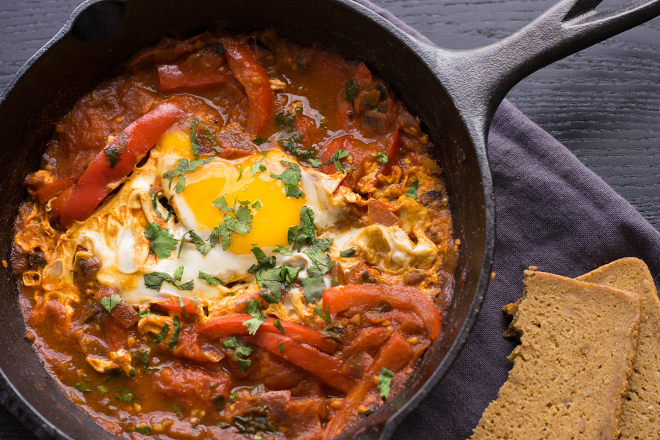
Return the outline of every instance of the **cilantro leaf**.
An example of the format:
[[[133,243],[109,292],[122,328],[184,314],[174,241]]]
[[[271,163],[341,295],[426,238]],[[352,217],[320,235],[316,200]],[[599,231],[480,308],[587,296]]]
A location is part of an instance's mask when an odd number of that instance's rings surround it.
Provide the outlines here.
[[[160,290],[162,283],[171,279],[172,279],[169,274],[162,272],[152,272],[144,275],[144,282],[146,287],[152,289],[156,290]]]
[[[298,165],[287,161],[281,161],[282,165],[288,167],[280,175],[272,174],[270,176],[283,182],[285,187],[285,193],[287,197],[300,198],[305,194],[297,187],[302,177],[301,171]]]
[[[218,278],[201,271],[199,271],[198,278],[203,280],[207,283],[212,286],[216,286],[224,283],[219,279]]]
[[[413,199],[417,199],[418,189],[419,184],[418,179],[415,179],[411,184],[408,190],[407,195],[409,197]]]
[[[278,348],[281,354],[284,354],[285,350],[285,348],[283,344],[284,343],[280,343],[278,346]]]
[[[360,88],[358,83],[355,80],[351,79],[345,84],[344,89],[344,95],[345,101],[349,102],[355,99]]]
[[[314,303],[322,298],[323,293],[326,288],[324,280],[322,276],[310,276],[300,280],[301,284],[303,288],[304,295],[307,303]]]
[[[239,345],[235,336],[231,337],[226,339],[222,341],[222,344],[224,348],[230,349],[234,349]]]
[[[287,152],[296,158],[300,161],[306,161],[313,166],[318,167],[323,163],[317,159],[318,151],[316,148],[312,147],[304,149],[299,148],[298,143],[301,140],[299,135],[296,131],[293,135],[286,137],[279,138],[278,141],[279,145]],[[314,163],[318,163],[318,165],[313,165]]]
[[[290,113],[280,112],[275,116],[275,125],[277,129],[282,128],[289,132],[293,130],[295,126],[295,120],[298,115],[302,110],[302,106],[298,106],[294,111]]]
[[[251,141],[257,146],[261,145],[266,142],[266,141],[267,140],[260,136],[259,136]]]
[[[165,323],[162,328],[160,333],[156,335],[156,336],[153,341],[155,344],[164,342],[165,338],[169,332],[169,324]]]
[[[300,213],[300,224],[297,226],[290,226],[288,232],[288,242],[293,244],[292,249],[299,252],[304,244],[312,244],[314,240],[314,234],[315,230],[314,223],[314,213],[310,207],[302,206]]]
[[[184,266],[181,265],[177,267],[172,275],[175,280],[180,281],[181,281],[182,276],[184,271]]]
[[[136,426],[134,429],[135,432],[145,435],[150,435],[151,433],[151,427],[149,426]]]
[[[322,306],[315,306],[317,307],[313,307],[314,312],[320,317],[324,320],[325,323],[329,325],[331,322],[331,318],[328,310],[329,310],[327,306],[325,310],[326,311],[324,311]]]
[[[171,208],[167,209],[168,214],[166,218],[163,217],[158,207],[158,198],[161,194],[162,196],[162,191],[158,191],[152,194],[152,206],[154,211],[160,219],[164,222],[168,222],[173,215],[174,215],[174,211]]]
[[[191,172],[203,165],[211,162],[211,158],[200,160],[194,160],[190,161],[184,158],[178,159],[177,167],[168,171],[163,174],[163,178],[168,179],[169,181],[169,186],[171,187],[174,178],[178,177],[179,180],[174,190],[178,193],[181,193],[185,188],[185,179],[183,175]]]
[[[385,399],[389,396],[391,383],[394,373],[386,368],[382,368],[382,369],[378,377],[378,384],[377,384],[380,394],[381,398]]]
[[[350,248],[343,250],[340,252],[340,256],[345,258],[352,257],[356,252],[354,248]]]
[[[217,207],[220,211],[225,212],[233,212],[233,208],[229,206],[225,198],[225,196],[219,196],[213,203],[213,205]]]
[[[254,175],[266,171],[266,166],[264,165],[260,161],[255,163],[251,166],[251,174]]]
[[[197,118],[193,118],[190,124],[190,138],[192,151],[194,156],[197,157],[199,154],[199,145],[197,139],[197,133],[196,133],[198,122],[199,124],[199,119]]]
[[[346,173],[346,168],[352,170],[356,169],[353,166],[347,163],[342,163],[341,160],[350,156],[350,154],[347,150],[343,148],[339,148],[334,152],[330,158],[326,163],[327,165],[334,164],[337,170],[342,173]]]
[[[88,387],[81,382],[78,382],[74,384],[74,388],[83,393],[86,393],[92,391]]]
[[[194,281],[192,280],[187,281],[187,282],[180,284],[173,283],[175,287],[179,290],[193,290],[194,286]]]
[[[308,160],[309,163],[312,167],[317,168],[321,166],[323,162],[318,159],[314,158]]]
[[[261,312],[259,305],[257,300],[252,300],[246,303],[245,310],[252,318],[242,323],[247,328],[250,335],[254,335],[258,329],[261,325],[266,319]]]
[[[159,259],[168,258],[172,251],[176,249],[178,241],[165,229],[161,229],[156,223],[152,222],[146,228],[144,234],[146,238],[150,241],[150,249]]]
[[[312,277],[321,276],[329,272],[332,267],[332,262],[329,256],[322,251],[318,247],[313,247],[304,250],[303,252],[310,258],[312,262],[312,266],[307,269],[308,274]]]
[[[111,313],[114,308],[122,301],[122,297],[118,294],[111,294],[110,296],[106,296],[100,299],[100,303],[103,307],[108,313]]]
[[[247,225],[251,223],[253,218],[252,214],[251,213],[251,209],[247,206],[241,206],[235,211],[235,215],[238,220],[243,223]]]
[[[378,162],[382,164],[387,164],[389,160],[387,156],[384,152],[379,151],[376,156],[377,163]]]
[[[224,214],[224,224],[228,230],[243,235],[247,234],[251,229],[253,225],[243,222],[235,217],[230,216],[229,214]],[[223,249],[224,247],[224,241],[223,243]]]
[[[195,244],[197,250],[204,256],[208,254],[214,245],[211,245],[211,243],[207,243],[197,234],[193,230],[189,230],[188,235],[192,243]],[[217,240],[216,242],[215,244],[217,244]]]
[[[172,350],[176,345],[178,341],[179,334],[181,329],[180,321],[178,316],[174,316],[173,321],[173,331],[171,339],[168,345],[168,350]]]
[[[274,327],[276,327],[281,334],[284,335],[285,332],[283,327],[279,319],[276,319],[273,323]]]
[[[225,223],[223,223],[217,227],[218,232],[220,236],[221,244],[222,242],[222,248],[225,250],[230,246],[231,242],[231,233],[228,227]]]
[[[252,207],[256,209],[260,209],[263,205],[260,200],[256,200],[253,204],[252,202]]]
[[[273,248],[273,252],[276,253],[287,256],[291,256],[293,253],[293,251],[285,246],[277,245]]]

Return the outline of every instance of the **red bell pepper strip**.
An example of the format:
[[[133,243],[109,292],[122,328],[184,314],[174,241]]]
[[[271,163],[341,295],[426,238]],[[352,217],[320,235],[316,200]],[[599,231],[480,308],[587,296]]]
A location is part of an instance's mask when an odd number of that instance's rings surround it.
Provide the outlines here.
[[[196,306],[194,301],[190,298],[186,297],[169,297],[160,299],[152,304],[154,308],[181,314],[185,314],[192,315],[197,314]],[[181,303],[183,303],[183,308],[181,307]]]
[[[275,355],[284,359],[314,376],[329,386],[346,394],[354,386],[354,381],[343,372],[341,361],[336,358],[324,353],[309,345],[299,343],[288,337],[278,333],[264,332],[256,335],[248,337],[247,341]]]
[[[270,86],[270,80],[265,70],[257,60],[253,51],[248,45],[230,37],[223,37],[221,40],[226,52],[228,64],[234,76],[245,89],[248,99],[248,118],[246,131],[257,136],[262,135],[268,127],[272,118],[274,96]]]
[[[252,318],[249,314],[238,314],[225,317],[215,318],[198,328],[199,333],[210,339],[218,339],[235,335],[248,335],[247,327],[243,323]],[[284,321],[279,321],[284,331],[284,335],[299,343],[304,343],[317,348],[327,353],[334,353],[337,348],[336,342],[330,339],[323,337],[321,333],[315,330],[292,322]],[[275,320],[269,317],[258,329],[257,334],[262,332],[281,333],[279,329],[274,325]]]
[[[368,392],[375,387],[373,376],[378,375],[384,367],[395,373],[403,369],[413,357],[413,348],[403,336],[399,333],[393,333],[381,348],[371,368],[364,375],[358,384],[352,388],[343,401],[340,409],[332,418],[328,423],[324,432],[323,440],[330,440],[337,436],[340,432],[346,429],[358,418],[357,407],[363,403]]]
[[[380,285],[348,285],[333,287],[325,290],[323,294],[323,308],[327,307],[330,313],[339,313],[352,307],[364,305],[376,307],[383,301],[387,302],[395,308],[403,310],[412,310],[423,322],[431,338],[435,339],[440,332],[441,324],[440,314],[435,306],[426,295],[416,288],[404,286]]]
[[[399,158],[400,154],[400,129],[401,128],[397,127],[388,138],[386,148],[386,153],[388,160],[387,164],[384,165],[382,169],[383,174],[389,174],[392,166],[396,164]]]
[[[164,93],[171,93],[184,90],[191,91],[200,91],[220,86],[227,82],[228,78],[228,72],[217,69],[218,68],[208,71],[190,70],[185,70],[176,64],[164,64],[158,66],[157,71],[158,72],[159,86],[160,91]]]
[[[159,139],[179,118],[182,114],[182,110],[173,103],[167,102],[160,104],[136,120],[128,126],[96,155],[69,194],[64,193],[60,196],[62,200],[53,207],[54,214],[63,226],[67,226],[77,220],[83,220],[88,217],[107,195],[128,175]]]
[[[44,204],[53,198],[57,197],[66,190],[74,185],[75,181],[74,177],[67,177],[52,182],[44,185],[35,192],[35,196],[36,196],[40,203]]]

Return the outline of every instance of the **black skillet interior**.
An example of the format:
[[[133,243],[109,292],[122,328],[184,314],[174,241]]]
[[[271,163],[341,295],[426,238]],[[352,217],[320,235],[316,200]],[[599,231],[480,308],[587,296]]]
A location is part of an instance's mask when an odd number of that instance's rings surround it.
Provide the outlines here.
[[[483,151],[475,151],[461,118],[433,72],[424,62],[432,53],[404,35],[389,23],[355,4],[325,0],[306,0],[303,8],[298,0],[254,0],[237,2],[228,0],[142,0],[129,2],[105,0],[86,7],[56,41],[30,61],[28,68],[8,92],[0,108],[0,132],[5,134],[4,148],[0,151],[0,163],[6,174],[0,186],[4,196],[0,224],[0,240],[7,262],[12,238],[12,226],[19,203],[25,195],[21,184],[25,176],[36,169],[55,122],[68,110],[77,98],[120,71],[122,65],[138,50],[153,44],[164,36],[187,36],[208,30],[246,31],[273,28],[288,39],[303,44],[317,44],[351,59],[362,60],[391,86],[414,114],[420,117],[428,134],[437,147],[439,161],[445,170],[457,234],[461,240],[462,256],[456,275],[457,281],[454,297],[443,325],[443,339],[429,350],[406,389],[360,425],[358,431],[373,425],[364,435],[378,435],[387,419],[418,392],[442,363],[438,378],[446,371],[459,350],[480,305],[490,265],[490,253],[485,250],[493,235],[486,236],[485,192],[489,198],[490,185],[483,186],[481,170],[486,169]],[[0,323],[5,335],[0,341],[2,378],[6,392],[2,394],[3,402],[31,429],[43,437],[107,438],[108,434],[74,406],[47,374],[25,337],[25,328],[18,308],[15,282],[8,269],[0,280],[3,306],[0,310]]]

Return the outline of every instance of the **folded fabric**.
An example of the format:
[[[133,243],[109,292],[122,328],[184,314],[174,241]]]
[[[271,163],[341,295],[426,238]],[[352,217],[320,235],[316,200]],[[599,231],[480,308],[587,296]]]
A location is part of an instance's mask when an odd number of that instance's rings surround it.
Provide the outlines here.
[[[489,135],[488,150],[495,188],[497,233],[494,268],[496,277],[489,287],[480,316],[465,347],[450,371],[424,402],[403,421],[394,435],[395,439],[462,440],[470,436],[484,410],[506,380],[512,364],[506,358],[516,344],[501,335],[509,323],[500,308],[522,296],[522,271],[530,265],[536,265],[540,270],[574,277],[621,257],[634,256],[645,261],[655,278],[656,285],[660,285],[660,233],[641,216],[632,206],[585,166],[564,146],[527,118],[508,101],[504,101],[496,113]],[[429,41],[386,11],[364,0],[357,0],[416,37]]]

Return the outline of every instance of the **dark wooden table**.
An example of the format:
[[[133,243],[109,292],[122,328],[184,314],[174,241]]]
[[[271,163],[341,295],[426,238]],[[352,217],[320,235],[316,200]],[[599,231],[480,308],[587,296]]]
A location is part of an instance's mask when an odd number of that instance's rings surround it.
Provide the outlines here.
[[[660,228],[660,18],[557,63],[529,77],[511,91],[508,98],[528,116],[569,148],[590,168],[639,210],[656,228]],[[448,0],[372,0],[377,4],[390,10],[440,46],[451,48],[470,48],[496,41],[519,29],[553,4],[555,0],[466,0],[459,2]],[[0,89],[4,88],[23,63],[60,28],[80,0],[0,0]],[[0,406],[0,439],[28,439],[33,437]]]

